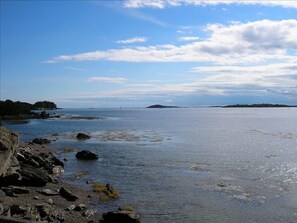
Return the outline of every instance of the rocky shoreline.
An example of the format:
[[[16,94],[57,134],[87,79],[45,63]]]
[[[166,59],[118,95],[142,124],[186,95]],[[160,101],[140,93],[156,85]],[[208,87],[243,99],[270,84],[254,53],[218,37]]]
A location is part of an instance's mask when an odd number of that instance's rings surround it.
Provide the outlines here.
[[[140,223],[140,216],[130,207],[126,206],[103,214],[97,204],[103,205],[106,201],[119,198],[119,193],[109,185],[102,185],[98,183],[93,185],[93,190],[88,190],[60,181],[59,176],[63,170],[64,164],[52,154],[51,149],[41,143],[20,143],[18,134],[0,126],[0,222],[68,222],[74,223],[78,222],[127,223]],[[102,196],[105,198],[103,203]]]

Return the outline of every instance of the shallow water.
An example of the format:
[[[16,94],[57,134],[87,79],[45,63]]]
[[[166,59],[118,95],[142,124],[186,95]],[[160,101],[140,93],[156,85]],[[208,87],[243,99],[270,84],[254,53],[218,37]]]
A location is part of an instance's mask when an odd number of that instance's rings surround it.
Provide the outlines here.
[[[105,183],[109,182],[121,192],[121,200],[107,204],[110,209],[125,203],[133,204],[145,223],[202,222],[271,222],[297,222],[297,108],[206,108],[188,109],[136,109],[100,110],[94,109],[60,110],[55,113],[64,113],[63,119],[41,120],[34,120],[22,125],[4,124],[20,132],[23,140],[30,140],[38,136],[54,139],[53,146],[60,157],[68,159],[63,177],[67,181],[88,187],[84,182],[89,179]],[[88,149],[99,154],[100,160],[91,162],[76,161],[75,152],[83,149]],[[79,132],[85,132],[92,135],[92,139],[87,141],[77,141],[74,135]],[[89,175],[74,181],[74,174],[79,171],[86,171]],[[68,119],[72,117],[100,117],[100,119]],[[63,153],[64,148],[74,148],[74,153]],[[57,132],[59,136],[51,136]]]

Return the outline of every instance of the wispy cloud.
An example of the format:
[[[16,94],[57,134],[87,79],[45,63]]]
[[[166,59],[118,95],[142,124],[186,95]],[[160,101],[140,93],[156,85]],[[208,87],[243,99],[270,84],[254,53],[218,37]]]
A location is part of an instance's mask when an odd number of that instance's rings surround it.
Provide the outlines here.
[[[195,36],[185,36],[181,37],[177,40],[182,41],[195,41],[199,40],[199,37]]]
[[[291,55],[287,52],[296,52],[297,48],[297,36],[295,30],[297,30],[297,20],[291,19],[279,21],[264,20],[252,22],[231,24],[227,25],[215,24],[211,24],[207,25],[204,31],[210,34],[210,38],[178,46],[170,44],[162,45],[133,47],[121,49],[111,49],[104,51],[95,51],[70,55],[63,55],[55,57],[46,62],[53,63],[67,61],[81,61],[102,60],[115,61],[138,62],[211,62],[219,64],[231,64],[263,62],[271,60],[290,60],[296,56]]]
[[[118,40],[117,43],[121,44],[125,44],[138,43],[142,43],[147,41],[149,39],[145,37],[135,37],[133,38],[122,40]]]
[[[92,77],[88,78],[88,80],[86,81],[91,82],[107,83],[111,83],[120,84],[124,83],[128,80],[126,78],[120,77],[109,77],[95,76],[97,77]]]
[[[144,8],[146,7],[162,9],[168,7],[175,7],[183,5],[193,5],[197,6],[214,5],[220,5],[218,4],[227,5],[233,4],[244,5],[257,5],[274,6],[278,6],[288,8],[297,8],[297,2],[293,0],[282,0],[280,1],[266,0],[215,0],[126,0],[123,2],[123,6],[129,8]]]

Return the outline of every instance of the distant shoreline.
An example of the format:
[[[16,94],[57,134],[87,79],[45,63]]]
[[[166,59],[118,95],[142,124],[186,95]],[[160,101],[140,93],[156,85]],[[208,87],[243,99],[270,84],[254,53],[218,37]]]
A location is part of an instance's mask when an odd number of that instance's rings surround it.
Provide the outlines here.
[[[239,104],[223,106],[220,107],[227,108],[284,108],[297,107],[296,105],[292,105],[278,104],[268,104],[264,103],[266,104]]]

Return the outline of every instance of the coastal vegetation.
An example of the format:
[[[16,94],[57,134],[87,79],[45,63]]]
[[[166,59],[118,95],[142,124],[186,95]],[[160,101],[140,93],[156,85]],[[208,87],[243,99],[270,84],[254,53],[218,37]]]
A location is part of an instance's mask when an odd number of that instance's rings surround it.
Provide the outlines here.
[[[49,110],[57,109],[57,105],[53,102],[45,101],[40,101],[33,104],[29,104],[31,103],[17,101],[13,102],[12,100],[7,100],[3,101],[0,101],[0,115],[1,119],[18,119],[39,118],[47,118],[50,116],[44,111],[40,113],[34,112],[34,110]]]
[[[225,108],[254,108],[258,107],[261,108],[278,107],[297,107],[295,106],[288,105],[282,104],[273,104],[263,103],[261,104],[238,104],[223,106]]]

